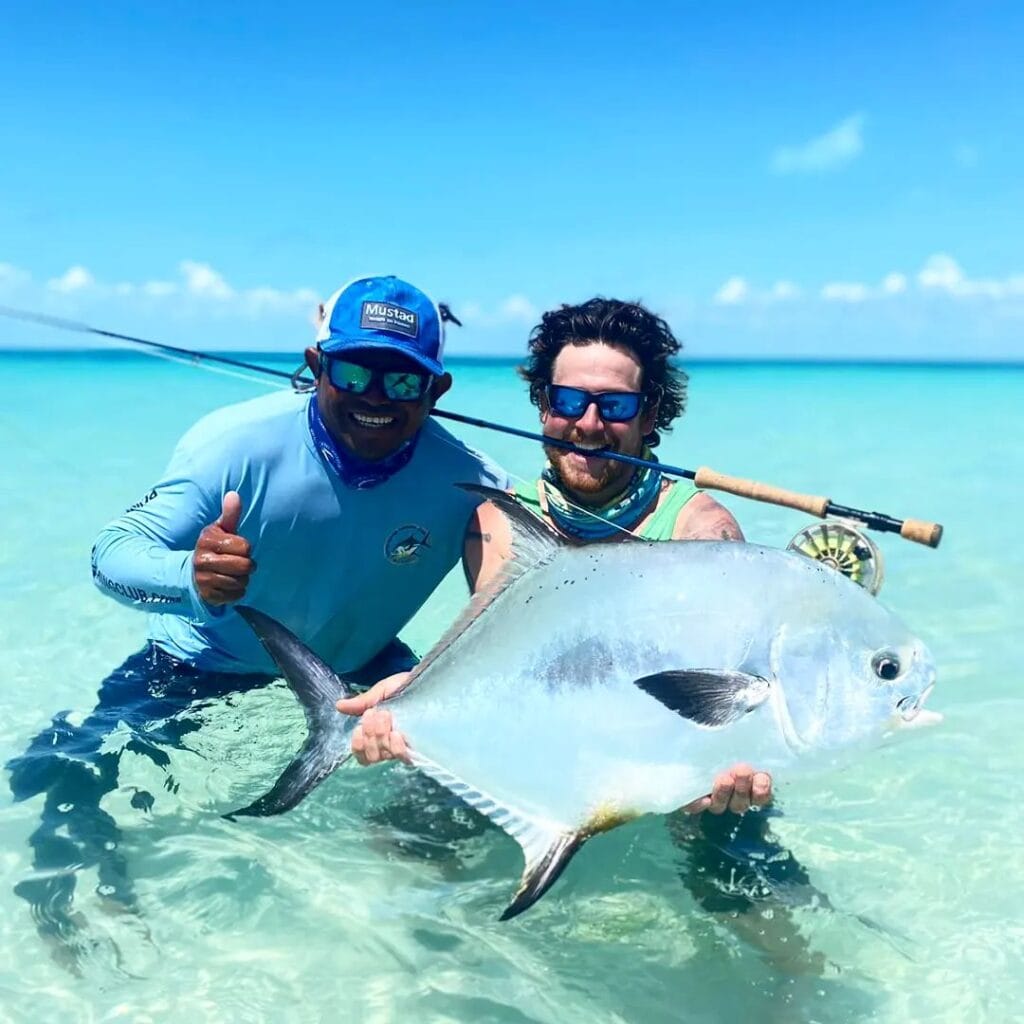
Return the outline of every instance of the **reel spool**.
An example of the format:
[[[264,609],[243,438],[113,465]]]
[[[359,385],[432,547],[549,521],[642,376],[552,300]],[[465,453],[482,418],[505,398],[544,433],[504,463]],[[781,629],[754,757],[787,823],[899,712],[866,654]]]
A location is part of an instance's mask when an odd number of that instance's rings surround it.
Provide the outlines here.
[[[809,557],[845,575],[873,595],[878,594],[884,579],[884,564],[881,552],[877,545],[857,528],[861,524],[851,521],[833,519],[811,525],[797,532],[786,548]]]

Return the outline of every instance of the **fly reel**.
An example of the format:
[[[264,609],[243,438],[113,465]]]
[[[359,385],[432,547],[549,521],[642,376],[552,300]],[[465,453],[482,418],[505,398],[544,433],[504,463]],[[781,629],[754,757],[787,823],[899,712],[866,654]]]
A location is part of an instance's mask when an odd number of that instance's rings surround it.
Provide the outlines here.
[[[799,531],[789,543],[787,549],[807,556],[845,575],[873,595],[878,594],[884,579],[884,564],[881,552],[877,545],[857,528],[861,524],[851,521],[833,519],[811,525]]]

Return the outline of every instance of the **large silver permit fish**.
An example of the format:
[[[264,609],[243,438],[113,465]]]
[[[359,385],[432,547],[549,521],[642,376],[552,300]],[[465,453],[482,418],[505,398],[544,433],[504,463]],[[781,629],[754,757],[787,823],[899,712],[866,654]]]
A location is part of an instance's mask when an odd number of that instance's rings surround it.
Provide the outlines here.
[[[417,667],[404,691],[387,702],[417,766],[505,830],[521,844],[526,862],[522,884],[502,918],[518,915],[544,894],[586,839],[644,813],[668,812],[706,794],[715,773],[743,759],[781,780],[844,761],[900,728],[939,718],[922,707],[935,681],[933,663],[924,645],[868,593],[837,572],[805,557],[761,546],[729,542],[627,543],[569,546],[504,492],[466,486],[502,507],[511,521],[515,556]],[[352,688],[276,621],[251,608],[240,609],[303,702],[311,735],[270,793],[236,814],[270,815],[292,807],[349,755],[354,720],[337,714],[333,703]]]

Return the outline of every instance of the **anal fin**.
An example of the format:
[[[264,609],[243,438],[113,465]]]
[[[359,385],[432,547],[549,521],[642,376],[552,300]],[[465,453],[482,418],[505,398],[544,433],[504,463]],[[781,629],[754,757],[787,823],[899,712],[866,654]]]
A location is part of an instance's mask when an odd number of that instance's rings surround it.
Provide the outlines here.
[[[520,914],[541,898],[558,878],[573,856],[592,833],[588,831],[576,830],[560,823],[536,818],[511,807],[459,778],[443,767],[413,750],[409,754],[414,765],[457,796],[473,809],[487,817],[518,842],[523,852],[525,865],[520,885],[512,901],[499,918],[504,921]]]
[[[577,831],[555,833],[548,844],[532,862],[528,859],[520,885],[511,903],[500,916],[501,921],[509,920],[526,910],[542,897],[558,878],[569,862],[590,835]],[[524,845],[524,853],[529,853]]]

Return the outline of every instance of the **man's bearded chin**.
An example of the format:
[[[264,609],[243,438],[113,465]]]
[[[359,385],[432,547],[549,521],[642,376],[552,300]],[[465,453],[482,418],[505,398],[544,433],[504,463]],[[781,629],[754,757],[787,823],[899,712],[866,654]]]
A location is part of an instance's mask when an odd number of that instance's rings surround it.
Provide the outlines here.
[[[569,453],[558,449],[548,448],[546,452],[549,464],[562,489],[583,495],[596,494],[607,488],[623,468],[623,464],[610,460],[604,460],[605,464],[598,475],[575,471],[566,457]]]

